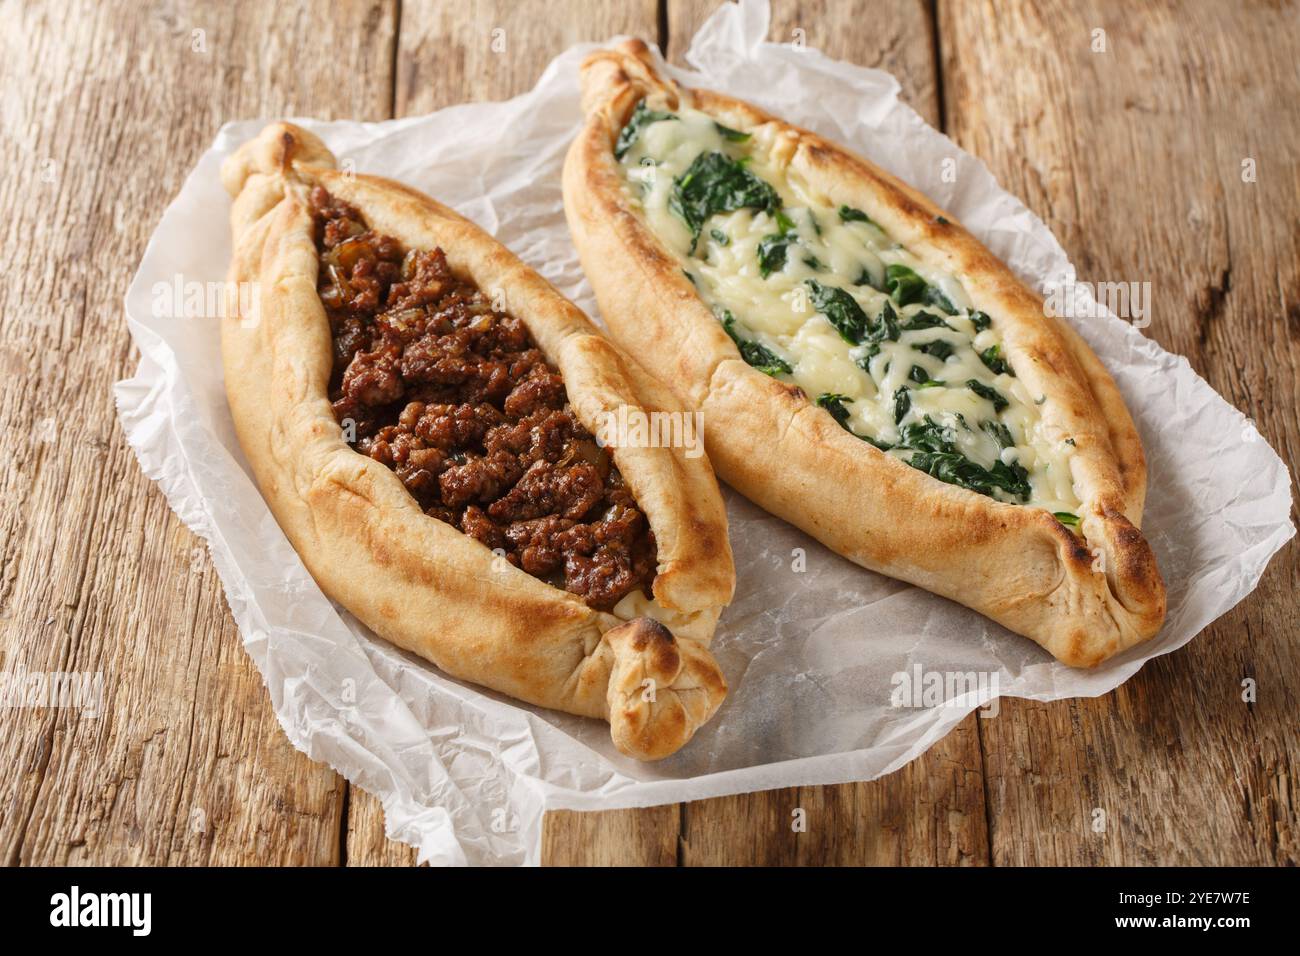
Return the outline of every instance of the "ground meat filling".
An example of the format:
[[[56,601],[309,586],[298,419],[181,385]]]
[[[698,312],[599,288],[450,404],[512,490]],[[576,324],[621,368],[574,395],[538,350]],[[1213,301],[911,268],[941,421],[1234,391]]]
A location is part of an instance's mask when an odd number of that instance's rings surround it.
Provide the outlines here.
[[[656,546],[647,521],[609,456],[573,415],[561,375],[544,359],[521,320],[492,308],[492,301],[471,283],[451,273],[442,250],[406,250],[397,240],[371,231],[358,211],[317,186],[310,195],[320,262],[319,291],[334,335],[330,396],[335,414],[354,448],[393,469],[424,511],[498,551],[523,570],[581,597],[589,606],[606,611],[636,588],[649,594],[656,567]]]

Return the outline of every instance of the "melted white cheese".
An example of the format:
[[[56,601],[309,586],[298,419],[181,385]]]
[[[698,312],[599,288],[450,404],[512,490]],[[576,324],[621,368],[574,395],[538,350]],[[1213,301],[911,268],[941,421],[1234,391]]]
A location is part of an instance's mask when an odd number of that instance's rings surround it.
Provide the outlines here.
[[[1031,491],[1028,502],[997,487],[992,493],[999,499],[1077,515],[1080,503],[1068,468],[1072,445],[1044,434],[1036,397],[1014,375],[993,373],[978,354],[1001,343],[995,315],[990,326],[978,331],[960,277],[929,269],[872,222],[841,218],[840,207],[829,204],[773,160],[768,130],[742,140],[728,135],[704,112],[684,108],[669,119],[648,123],[621,159],[630,198],[663,244],[676,255],[702,297],[742,340],[757,342],[792,368],[776,377],[800,386],[813,400],[826,395],[842,396],[843,425],[855,434],[889,446],[897,445],[905,427],[933,421],[962,455],[983,468],[1018,465],[1025,470]],[[745,162],[745,168],[775,189],[781,200],[779,212],[747,208],[710,215],[697,239],[672,201],[676,182],[700,155],[714,152]],[[889,304],[904,327],[921,312],[942,319],[946,325],[899,332],[897,339],[851,345],[813,304],[808,280],[847,292],[871,321]],[[906,266],[945,296],[958,314],[918,302],[899,307],[885,291],[887,267]],[[760,265],[760,242],[779,233],[789,239],[783,264],[764,278]],[[972,380],[997,391],[1008,403],[1001,411],[966,385]],[[937,342],[947,343],[952,353],[941,358],[915,348]],[[897,421],[897,392],[907,388],[907,412]],[[890,448],[888,453],[909,462],[916,453],[912,448]],[[924,386],[910,376],[916,366],[932,381]],[[995,433],[1009,434],[1013,444],[1004,448]]]

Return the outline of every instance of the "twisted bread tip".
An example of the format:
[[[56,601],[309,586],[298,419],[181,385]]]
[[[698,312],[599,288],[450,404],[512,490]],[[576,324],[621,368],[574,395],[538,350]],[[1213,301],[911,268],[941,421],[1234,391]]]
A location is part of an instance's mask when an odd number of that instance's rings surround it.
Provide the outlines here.
[[[698,729],[712,717],[727,694],[726,680],[710,651],[698,641],[675,637],[662,623],[645,616],[618,626],[603,636],[615,657],[607,689],[608,718],[614,743],[622,753],[640,760],[657,760],[668,756],[687,743]]]

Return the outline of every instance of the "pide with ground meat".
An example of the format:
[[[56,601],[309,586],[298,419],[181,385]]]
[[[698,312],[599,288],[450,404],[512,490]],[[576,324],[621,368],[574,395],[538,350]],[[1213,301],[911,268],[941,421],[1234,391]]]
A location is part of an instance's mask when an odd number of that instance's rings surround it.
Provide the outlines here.
[[[719,614],[733,594],[734,574],[722,501],[707,459],[678,448],[595,441],[602,424],[621,414],[686,413],[674,396],[599,334],[583,314],[495,240],[449,209],[398,183],[340,170],[317,136],[279,122],[240,149],[222,168],[223,183],[233,197],[231,287],[255,283],[257,307],[250,316],[231,308],[221,330],[227,394],[237,434],[263,495],[291,543],[322,589],[380,635],[454,675],[537,705],[608,720],[616,747],[639,759],[658,759],[678,749],[713,715],[726,693],[725,679],[708,649]]]

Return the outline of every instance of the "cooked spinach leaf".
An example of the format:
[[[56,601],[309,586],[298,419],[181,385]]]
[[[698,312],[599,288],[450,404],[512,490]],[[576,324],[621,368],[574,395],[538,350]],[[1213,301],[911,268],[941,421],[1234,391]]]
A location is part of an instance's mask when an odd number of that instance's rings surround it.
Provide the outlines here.
[[[988,369],[996,374],[1007,374],[1014,377],[1014,373],[1010,368],[1006,361],[1002,358],[999,345],[994,345],[977,354]]]
[[[939,387],[947,385],[944,381],[931,379],[928,372],[919,365],[913,365],[909,372],[909,379],[915,382],[923,388]]]
[[[716,228],[710,229],[710,235],[719,245],[726,246],[730,245],[730,238],[721,230]]]
[[[862,222],[870,224],[872,221],[865,213],[858,209],[845,205],[841,205],[838,211],[841,222],[846,223],[856,221]]]
[[[905,265],[895,264],[889,264],[886,268],[886,285],[889,293],[897,304],[902,307],[922,300],[927,284],[915,271]]]
[[[901,423],[903,418],[906,416],[911,407],[911,391],[905,387],[900,387],[895,391],[894,398],[894,415],[896,425]]]
[[[992,402],[997,413],[1009,406],[1009,402],[998,390],[973,379],[966,382],[967,387],[977,395]]]
[[[761,278],[768,278],[772,272],[784,269],[788,256],[790,246],[796,244],[798,240],[793,221],[782,211],[778,211],[775,216],[780,232],[764,237],[760,242],[757,251]],[[825,267],[814,255],[806,254],[801,261],[815,271],[823,271]],[[820,236],[821,229],[814,215],[809,209],[809,218],[814,231]]]
[[[881,349],[879,344],[875,343],[870,343],[866,349],[855,361],[856,366],[861,369],[869,375],[871,374],[870,363],[871,359],[880,354]]]
[[[1026,471],[1018,463],[1008,466],[999,461],[990,469],[986,469],[958,453],[915,452],[908,461],[910,465],[942,481],[993,497],[993,490],[999,488],[1024,501],[1028,500],[1032,491]]]
[[[890,303],[886,301],[869,334],[870,340],[877,342],[887,340],[896,342],[899,338],[901,328],[898,317]]]
[[[759,343],[752,341],[746,341],[739,346],[742,357],[748,364],[764,374],[774,377],[779,374],[788,374],[792,373],[792,367],[773,352]]]
[[[1008,466],[1000,461],[994,464],[993,468],[986,471],[988,486],[1000,488],[1023,501],[1028,501],[1032,493],[1028,472],[1018,463],[1014,463]],[[978,487],[973,486],[973,490],[982,490]],[[991,495],[991,490],[982,492]]]
[[[846,291],[838,287],[826,286],[814,279],[809,279],[804,281],[810,290],[813,307],[827,319],[845,341],[852,345],[861,344],[865,339],[869,324],[868,319],[855,299]]]
[[[843,404],[849,400],[845,395],[834,393],[824,393],[815,401],[817,405],[827,410],[836,421],[843,427],[848,428],[847,423],[850,412]]]
[[[937,358],[941,361],[944,361],[954,353],[955,349],[952,343],[942,340],[935,340],[930,342],[919,344],[913,344],[911,348]]]
[[[727,140],[731,142],[745,142],[751,138],[751,134],[730,128],[720,123],[715,122],[715,127],[720,134]]]
[[[1078,527],[1080,523],[1080,517],[1070,512],[1054,512],[1053,516],[1063,524],[1069,527]]]
[[[951,431],[933,420],[928,415],[920,422],[914,422],[900,429],[900,447],[921,451],[952,453],[957,452],[951,436]]]
[[[817,399],[816,404],[828,411],[841,427],[856,437],[883,451],[889,451],[893,446],[886,442],[871,437],[859,435],[850,428],[848,424],[849,410],[843,406],[849,399],[845,396],[834,393],[824,393]]]
[[[877,280],[872,272],[868,267],[864,265],[859,275],[852,283],[856,286],[867,286],[879,292],[885,292],[886,290],[883,284]]]
[[[977,310],[970,313],[969,317],[977,333],[988,329],[991,325],[991,319],[986,313]]]
[[[628,122],[622,130],[614,147],[614,156],[620,160],[639,138],[642,131],[645,127],[659,121],[672,120],[678,120],[677,116],[669,112],[651,110],[646,107],[644,98],[636,106]]]
[[[765,237],[760,241],[757,251],[760,273],[763,278],[768,278],[773,272],[782,270],[786,264],[789,246],[797,241],[797,237],[792,234],[777,233]]]
[[[1000,449],[1012,448],[1016,445],[1008,427],[1004,423],[990,419],[980,422],[980,428],[994,438]]]
[[[965,457],[957,448],[950,431],[926,416],[922,422],[912,423],[901,428],[899,448],[914,451],[908,460],[910,465],[940,480],[992,497],[993,489],[1001,489],[1022,500],[1028,500],[1032,490],[1029,484],[1027,471],[1018,464],[1007,465],[999,461],[987,469]]]
[[[953,329],[946,321],[932,313],[922,311],[902,320],[899,328],[903,331],[912,331],[940,327],[948,329]]]
[[[771,350],[756,341],[742,339],[735,328],[736,323],[735,316],[728,310],[724,310],[721,322],[724,330],[737,346],[744,361],[751,366],[767,375],[788,374],[792,372],[792,366]]]
[[[795,224],[784,211],[777,209],[774,214],[779,232],[765,237],[760,241],[757,252],[761,276],[766,279],[773,272],[783,269],[787,260],[789,246],[797,242],[798,238],[795,232]]]
[[[959,311],[950,300],[937,286],[927,284],[922,300],[927,304],[935,307],[950,315],[956,315]]]
[[[889,293],[900,307],[919,302],[935,307],[950,315],[955,315],[959,311],[942,291],[937,287],[929,284],[911,268],[900,264],[889,264],[886,269],[886,283]]]
[[[692,255],[704,224],[712,215],[744,208],[751,208],[775,213],[781,204],[781,199],[772,186],[746,170],[744,160],[734,160],[719,151],[698,155],[685,173],[675,178],[669,208],[682,219],[691,231],[692,241],[690,250]]]

